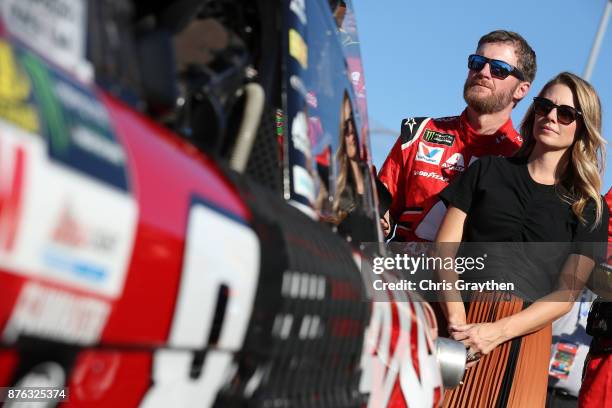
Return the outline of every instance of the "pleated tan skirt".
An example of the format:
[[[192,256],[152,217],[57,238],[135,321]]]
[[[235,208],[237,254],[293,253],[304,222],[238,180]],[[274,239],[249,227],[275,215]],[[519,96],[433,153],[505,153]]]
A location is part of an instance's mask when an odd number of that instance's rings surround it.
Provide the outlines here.
[[[545,406],[552,332],[550,325],[536,332],[508,341],[495,348],[489,355],[485,356],[473,367],[467,370],[462,385],[446,392],[443,406],[450,408],[501,408],[505,407],[518,408],[539,408]],[[519,312],[524,308],[523,300],[516,298],[500,301],[500,295],[492,293],[478,294],[470,304],[467,319],[468,323],[492,322]]]

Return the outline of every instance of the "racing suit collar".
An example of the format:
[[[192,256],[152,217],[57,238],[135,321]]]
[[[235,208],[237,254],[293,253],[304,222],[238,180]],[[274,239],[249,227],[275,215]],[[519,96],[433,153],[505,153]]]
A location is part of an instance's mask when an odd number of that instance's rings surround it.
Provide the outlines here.
[[[513,125],[511,118],[508,119],[494,134],[490,135],[482,135],[477,132],[471,125],[468,120],[467,115],[467,107],[460,116],[460,124],[465,133],[467,137],[467,140],[471,140],[475,141],[479,138],[482,140],[483,137],[490,138],[488,137],[494,136],[496,137],[500,135],[512,135],[514,130]]]

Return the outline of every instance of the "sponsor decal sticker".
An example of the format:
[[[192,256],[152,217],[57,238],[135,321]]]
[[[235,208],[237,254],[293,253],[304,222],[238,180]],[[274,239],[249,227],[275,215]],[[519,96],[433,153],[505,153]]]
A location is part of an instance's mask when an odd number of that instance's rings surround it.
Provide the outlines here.
[[[86,21],[86,1],[80,0],[5,0],[0,3],[3,19],[10,33],[24,43],[55,64],[75,74],[84,80],[90,80],[93,74],[91,66],[86,59],[85,53],[86,37],[85,27]]]
[[[138,217],[137,204],[133,197],[124,192],[86,176],[72,168],[48,159],[46,142],[41,138],[33,137],[20,128],[0,120],[0,269],[35,279],[42,277],[52,282],[110,297],[118,297],[122,291],[132,253]]]
[[[442,145],[451,146],[454,144],[455,137],[454,135],[446,134],[428,129],[423,133],[423,140],[428,142]]]
[[[290,6],[290,10],[296,15],[302,24],[307,24],[307,20],[305,7],[305,0],[291,0]]]
[[[311,145],[310,140],[308,136],[308,124],[305,112],[300,111],[296,115],[292,122],[291,130],[292,140],[294,148],[298,150],[304,154],[306,158],[311,158]]]
[[[115,138],[106,107],[100,102],[92,90],[75,82],[71,79],[49,69],[34,56],[27,53],[22,53],[21,62],[31,78],[40,113],[45,119],[42,131],[49,141],[48,145],[50,156],[66,165],[122,190],[128,190],[126,159],[123,147]]]
[[[306,98],[307,93],[308,93],[306,88],[302,80],[298,76],[294,75],[293,74],[290,78],[290,84],[292,88],[299,92],[302,97]]]
[[[13,343],[22,335],[28,335],[56,341],[62,341],[84,345],[96,343],[99,339],[110,311],[109,303],[98,299],[70,294],[64,291],[46,287],[36,283],[27,283],[22,289],[9,320],[3,333],[3,340],[9,343]]]
[[[99,102],[94,94],[87,89],[68,82],[60,76],[55,76],[53,83],[53,90],[62,109],[65,122],[70,132],[70,141],[65,150],[55,151],[58,159],[71,162],[92,175],[105,179],[118,187],[127,188],[127,181],[124,174],[125,154],[122,147],[115,139],[114,135],[105,106]],[[97,166],[103,166],[104,170],[94,170],[95,165],[90,165],[91,161],[95,161]]]
[[[431,164],[438,165],[440,162],[445,150],[444,148],[436,147],[432,147],[420,142],[418,146],[418,151],[416,157],[416,161],[420,161]]]
[[[306,97],[306,101],[310,107],[311,106],[313,108],[317,108],[318,106],[318,100],[316,94],[312,91],[311,91],[307,93]]]
[[[95,282],[103,282],[107,279],[109,272],[103,265],[76,258],[71,254],[55,249],[49,249],[43,256],[43,263],[47,266],[56,270],[60,270],[68,273],[80,279]]]
[[[443,168],[447,168],[451,170],[460,171],[464,171],[465,167],[463,155],[460,153],[453,153],[448,159],[442,166]]]
[[[315,185],[312,177],[307,170],[302,167],[293,165],[293,172],[294,190],[296,194],[306,197],[312,204],[315,200]]]
[[[449,180],[449,179],[435,172],[430,172],[419,170],[414,170],[413,175],[421,177],[431,178],[442,181],[448,184]]]
[[[303,69],[308,69],[308,48],[304,40],[298,31],[294,29],[289,29],[289,51],[291,56],[297,60]]]
[[[32,90],[32,86],[29,78],[18,64],[11,46],[6,42],[0,40],[0,117],[18,126],[31,133],[39,133],[40,129],[39,117],[35,107],[31,102]]]
[[[13,250],[22,210],[22,204],[24,193],[24,181],[28,157],[26,149],[22,146],[5,143],[0,143],[0,250],[9,253]]]
[[[85,248],[107,255],[113,251],[116,244],[116,240],[113,234],[100,228],[89,228],[79,223],[68,206],[63,209],[56,226],[52,233],[52,242],[57,244],[76,249]]]

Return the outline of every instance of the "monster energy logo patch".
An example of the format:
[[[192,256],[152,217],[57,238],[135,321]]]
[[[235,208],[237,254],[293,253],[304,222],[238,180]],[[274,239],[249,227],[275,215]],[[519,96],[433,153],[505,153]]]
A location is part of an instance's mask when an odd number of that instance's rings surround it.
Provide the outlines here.
[[[449,146],[453,145],[455,139],[455,135],[445,134],[427,129],[423,136],[423,140],[432,143]]]

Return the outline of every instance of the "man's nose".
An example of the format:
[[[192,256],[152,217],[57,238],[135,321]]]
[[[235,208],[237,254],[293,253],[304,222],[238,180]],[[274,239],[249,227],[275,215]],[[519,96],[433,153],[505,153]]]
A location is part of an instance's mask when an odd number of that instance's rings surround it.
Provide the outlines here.
[[[478,70],[477,74],[482,75],[488,78],[491,78],[490,65],[488,62],[484,64],[483,68],[479,71]]]

